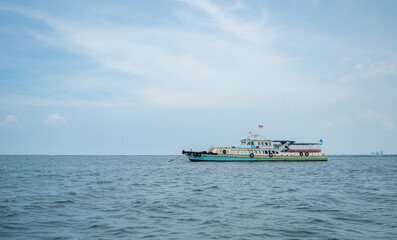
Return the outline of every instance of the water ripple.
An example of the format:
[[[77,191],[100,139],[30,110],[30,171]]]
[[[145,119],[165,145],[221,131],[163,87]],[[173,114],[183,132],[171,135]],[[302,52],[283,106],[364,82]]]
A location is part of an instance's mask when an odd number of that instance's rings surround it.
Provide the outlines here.
[[[397,239],[397,209],[395,203],[397,196],[397,158],[330,158],[329,162],[287,163],[192,163],[183,158],[169,162],[175,156],[0,156],[0,237],[8,239],[38,238],[59,239],[250,239]]]

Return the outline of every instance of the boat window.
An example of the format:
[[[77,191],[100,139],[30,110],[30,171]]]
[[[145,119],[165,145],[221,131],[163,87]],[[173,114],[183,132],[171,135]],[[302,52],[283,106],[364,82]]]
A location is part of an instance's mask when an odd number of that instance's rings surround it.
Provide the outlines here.
[[[269,151],[265,151],[265,154],[269,153],[267,152]]]
[[[276,154],[278,154],[278,151],[276,151]]]
[[[276,152],[272,151],[273,154]]]

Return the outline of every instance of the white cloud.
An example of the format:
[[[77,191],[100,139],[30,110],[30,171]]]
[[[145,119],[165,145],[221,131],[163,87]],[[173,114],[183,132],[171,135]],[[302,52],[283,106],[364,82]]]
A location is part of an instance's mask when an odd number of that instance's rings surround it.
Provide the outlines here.
[[[12,115],[7,115],[9,116],[6,116],[3,122],[0,122],[0,125],[4,125],[19,124],[19,122],[16,116]]]
[[[48,118],[44,121],[44,125],[48,127],[55,127],[60,125],[66,123],[66,119],[64,117],[57,113],[53,113],[48,116]]]
[[[365,63],[358,63],[354,65],[353,70],[349,73],[341,77],[338,81],[341,82],[353,82],[362,79],[366,79],[372,77],[381,77],[390,75],[397,76],[397,60],[395,60],[391,62],[384,61],[364,64]]]
[[[99,65],[103,68],[126,73],[131,77],[127,81],[115,78],[101,79],[89,79],[79,78],[74,81],[66,80],[59,84],[64,92],[80,94],[82,90],[94,92],[100,90],[109,92],[112,97],[107,99],[93,98],[93,104],[123,105],[150,103],[182,108],[194,107],[199,108],[254,108],[266,106],[266,108],[290,109],[307,105],[313,107],[344,99],[343,91],[312,78],[307,78],[296,72],[290,59],[276,51],[273,45],[277,36],[270,26],[266,25],[266,9],[255,17],[245,18],[236,11],[209,1],[183,0],[184,5],[180,10],[194,14],[201,24],[198,28],[187,27],[182,23],[175,23],[177,27],[140,27],[132,25],[125,26],[111,23],[102,24],[62,19],[35,11],[21,10],[10,10],[45,22],[53,30],[49,32],[40,31],[33,34],[37,39],[56,47],[63,48]],[[76,104],[74,100],[46,102],[45,98],[31,102],[41,104]],[[256,99],[249,102],[243,99]],[[336,92],[339,98],[333,97]],[[88,106],[88,102],[80,106]]]
[[[297,98],[303,91],[304,81],[295,74],[288,73],[288,60],[273,50],[270,43],[274,36],[263,28],[264,21],[262,17],[255,22],[249,22],[238,18],[230,12],[208,1],[183,1],[204,12],[217,22],[220,29],[235,33],[235,37],[204,31],[195,31],[184,29],[173,29],[125,27],[106,25],[94,27],[88,24],[66,21],[43,15],[29,14],[44,21],[55,30],[52,34],[35,33],[34,37],[54,46],[63,47],[70,51],[88,58],[109,68],[132,74],[135,79],[140,79],[140,85],[131,80],[129,85],[116,79],[108,79],[102,89],[114,89],[114,85],[124,86],[116,89],[118,96],[130,104],[129,98],[139,97],[142,102],[152,102],[174,107],[216,107],[214,103],[221,104],[227,107],[252,107],[257,106],[272,99],[279,98],[279,104],[290,102],[288,98]],[[250,104],[243,103],[241,99],[256,96],[256,101]],[[307,83],[306,89],[313,88]],[[272,89],[267,92],[263,89]],[[305,98],[310,95],[306,93]]]

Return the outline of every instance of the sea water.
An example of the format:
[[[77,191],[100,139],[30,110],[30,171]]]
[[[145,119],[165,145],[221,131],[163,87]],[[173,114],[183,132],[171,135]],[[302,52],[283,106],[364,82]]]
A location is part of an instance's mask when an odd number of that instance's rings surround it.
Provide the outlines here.
[[[176,156],[0,156],[0,239],[216,239],[397,239],[397,157],[330,157],[328,162],[256,162],[250,163],[190,162],[183,156],[171,162]]]

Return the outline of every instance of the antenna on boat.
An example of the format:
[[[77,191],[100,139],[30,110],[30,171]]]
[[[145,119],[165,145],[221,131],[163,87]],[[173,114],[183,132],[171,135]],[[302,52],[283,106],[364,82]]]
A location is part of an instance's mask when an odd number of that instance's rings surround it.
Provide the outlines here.
[[[248,133],[249,133],[249,137],[248,135],[247,140],[250,139],[253,132],[252,128]]]
[[[263,136],[264,141],[265,139],[263,132],[263,124],[259,124],[258,129],[259,127],[259,134],[262,138]]]

